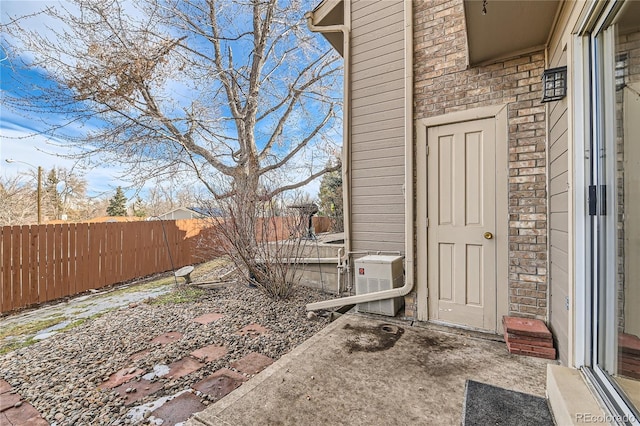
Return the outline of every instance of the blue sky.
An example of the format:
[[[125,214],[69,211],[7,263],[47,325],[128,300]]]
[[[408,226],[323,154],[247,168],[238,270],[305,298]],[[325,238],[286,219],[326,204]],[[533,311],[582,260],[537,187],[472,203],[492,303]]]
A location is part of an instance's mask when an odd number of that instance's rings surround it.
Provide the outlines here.
[[[127,186],[126,182],[116,178],[117,171],[110,167],[97,167],[85,170],[78,168],[74,161],[63,156],[73,153],[62,141],[41,133],[47,128],[38,115],[22,112],[18,113],[4,107],[0,111],[0,176],[14,176],[18,174],[32,174],[32,168],[24,163],[42,167],[46,170],[55,167],[73,168],[83,174],[88,183],[88,196],[111,195],[117,186]],[[11,81],[16,78],[46,85],[46,75],[23,69],[18,69],[6,59],[0,62],[0,81],[2,93],[14,92],[16,85]],[[4,1],[0,2],[0,20],[4,23],[9,16],[17,16],[35,12],[53,3],[45,1]],[[46,26],[50,24],[45,18],[40,18],[29,24],[33,26],[39,26],[46,32]],[[61,115],[51,114],[47,119],[54,123],[62,123],[65,118]],[[7,163],[5,159],[14,159],[16,163]],[[0,59],[4,59],[4,53]]]
[[[62,141],[50,137],[41,133],[46,127],[37,115],[19,114],[4,108],[0,112],[0,174],[10,176],[21,173],[30,173],[30,167],[21,163],[15,163],[9,164],[4,161],[8,158],[25,162],[48,169],[54,166],[70,168],[74,166],[74,161],[62,157],[72,153]],[[100,166],[100,158],[92,158],[92,162],[97,165],[84,171],[88,186],[89,195],[109,194],[113,192],[116,186],[127,186],[128,182],[118,179],[117,175],[122,174],[122,170],[112,165],[106,167]],[[22,15],[37,11],[56,2],[30,1],[4,1],[0,2],[0,20],[6,22],[7,17]],[[22,70],[12,68],[8,61],[2,61],[0,65],[2,73],[1,78],[2,92],[12,91],[11,79],[17,71],[19,78],[31,79],[36,82],[42,83],[46,76],[31,72],[27,74]],[[46,27],[52,24],[46,18],[30,20],[29,24],[40,31],[47,31]],[[317,195],[319,184],[319,179],[303,188],[313,197]],[[47,118],[51,121],[63,123],[64,119],[62,115],[52,114]],[[318,36],[318,42],[322,42],[321,37]]]

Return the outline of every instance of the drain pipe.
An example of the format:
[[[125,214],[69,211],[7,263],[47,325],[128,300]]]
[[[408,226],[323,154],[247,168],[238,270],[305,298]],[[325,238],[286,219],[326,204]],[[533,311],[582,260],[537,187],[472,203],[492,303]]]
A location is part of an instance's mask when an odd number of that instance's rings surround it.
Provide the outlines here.
[[[350,33],[351,7],[351,0],[344,1],[343,18],[343,23],[340,25],[334,25],[320,26],[313,23],[314,16],[313,12],[307,12],[304,16],[306,19],[308,29],[313,32],[324,33],[334,33],[341,32],[343,36],[343,50],[342,54],[344,63],[343,70],[343,136],[342,161],[343,201],[343,220],[346,260],[339,253],[338,280],[340,280],[340,274],[346,272],[348,281],[350,272],[349,261],[349,253],[351,249],[350,196],[350,123],[351,112],[350,107]],[[338,282],[338,295],[342,291]]]
[[[413,124],[413,7],[412,0],[404,0],[404,75],[404,104],[405,112],[404,116],[405,172],[404,193],[405,207],[405,282],[402,287],[376,292],[307,304],[305,308],[309,311],[332,308],[351,304],[363,303],[405,296],[413,290],[414,284],[414,235],[413,212],[414,207]],[[350,1],[345,1],[345,19],[350,19]],[[350,251],[349,239],[345,238],[345,242],[348,259]],[[347,70],[347,60],[345,60],[345,92],[346,94]],[[347,230],[347,216],[345,211],[345,237],[349,236]],[[348,179],[342,181],[347,183],[346,194],[349,183]],[[345,112],[349,111],[345,102]],[[349,46],[345,42],[345,48]]]

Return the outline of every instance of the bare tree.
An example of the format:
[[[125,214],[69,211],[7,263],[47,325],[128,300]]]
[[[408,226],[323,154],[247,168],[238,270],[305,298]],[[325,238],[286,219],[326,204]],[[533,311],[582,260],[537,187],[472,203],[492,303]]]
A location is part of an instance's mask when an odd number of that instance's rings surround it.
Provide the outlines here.
[[[4,97],[2,103],[23,110],[38,111],[43,118],[52,111],[67,114],[66,124],[51,123],[47,131],[76,145],[79,158],[95,159],[95,154],[107,155],[108,161],[127,166],[127,176],[141,180],[187,171],[198,178],[217,200],[241,193],[241,198],[268,199],[284,191],[300,187],[338,166],[325,167],[327,155],[333,148],[323,136],[335,123],[340,68],[338,58],[327,48],[321,52],[303,24],[302,11],[309,7],[295,0],[145,0],[138,2],[87,0],[74,0],[73,8],[49,7],[41,13],[59,22],[53,35],[32,30],[27,22],[40,16],[16,17],[1,29],[8,35],[6,51],[14,66],[45,70],[47,79],[30,79]],[[78,134],[79,125],[93,129],[87,134]],[[39,90],[29,90],[31,85],[44,81]]]
[[[48,219],[57,219],[78,220],[86,218],[86,213],[90,208],[90,201],[86,196],[86,189],[87,183],[83,176],[72,169],[68,169],[63,167],[52,167],[46,174],[43,185],[43,210]]]
[[[17,225],[36,223],[36,211],[37,197],[35,185],[28,185],[21,176],[7,177],[0,176],[0,226]]]
[[[231,246],[242,250],[249,272],[260,250],[256,241],[259,209],[277,196],[300,187],[341,166],[326,162],[337,151],[330,136],[337,126],[337,111],[341,96],[341,62],[328,46],[318,49],[318,40],[307,31],[302,14],[313,5],[296,0],[141,0],[133,3],[122,0],[74,0],[71,7],[49,7],[42,13],[58,23],[49,35],[29,29],[28,21],[39,16],[16,17],[1,29],[7,36],[7,54],[13,64],[47,71],[46,86],[32,91],[24,84],[1,101],[9,106],[24,110],[63,113],[69,118],[63,126],[53,122],[48,131],[78,147],[77,157],[92,160],[96,154],[107,155],[107,161],[126,166],[128,177],[141,183],[151,178],[175,177],[185,173],[198,179],[213,197],[233,211],[236,228]],[[80,126],[93,128],[87,135],[77,131]],[[34,59],[21,61],[27,54]]]

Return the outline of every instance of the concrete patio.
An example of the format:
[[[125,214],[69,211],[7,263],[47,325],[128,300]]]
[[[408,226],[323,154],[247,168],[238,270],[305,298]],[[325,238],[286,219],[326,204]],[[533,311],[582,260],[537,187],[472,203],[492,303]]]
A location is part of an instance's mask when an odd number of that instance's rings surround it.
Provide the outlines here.
[[[189,420],[188,426],[219,425],[342,424],[355,425],[434,424],[441,425],[460,425],[462,417],[465,381],[469,379],[509,389],[544,397],[547,360],[509,354],[504,343],[469,332],[432,326],[413,326],[405,322],[359,314],[346,314],[243,385]]]

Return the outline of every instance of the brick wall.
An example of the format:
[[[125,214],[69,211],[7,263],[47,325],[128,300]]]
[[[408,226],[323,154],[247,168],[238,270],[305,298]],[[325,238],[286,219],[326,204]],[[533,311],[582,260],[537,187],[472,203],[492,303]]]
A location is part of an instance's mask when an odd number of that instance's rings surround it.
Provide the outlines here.
[[[547,319],[547,213],[545,131],[545,109],[541,102],[541,77],[544,67],[544,55],[542,51],[482,67],[466,68],[466,35],[462,0],[435,0],[414,3],[414,118],[419,119],[485,106],[508,104],[509,170],[508,194],[509,206],[509,315]],[[406,317],[416,316],[415,293],[406,297]]]

